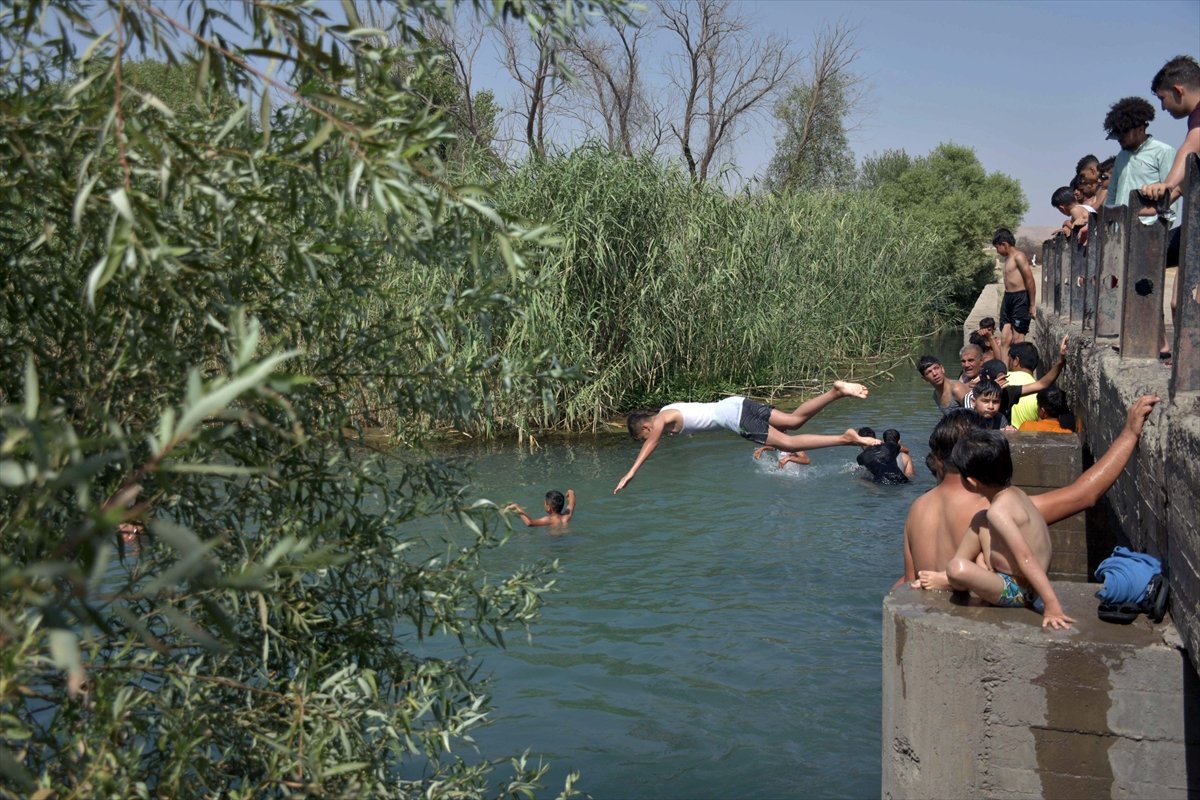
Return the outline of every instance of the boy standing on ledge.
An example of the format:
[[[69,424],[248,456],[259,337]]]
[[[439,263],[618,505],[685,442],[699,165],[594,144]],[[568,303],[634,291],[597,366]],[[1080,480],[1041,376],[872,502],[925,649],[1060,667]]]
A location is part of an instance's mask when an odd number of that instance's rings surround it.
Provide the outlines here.
[[[1036,287],[1028,260],[1016,246],[1015,236],[1007,229],[1001,228],[996,231],[992,241],[998,255],[1004,258],[1003,279],[1005,292],[1000,312],[1001,346],[1005,351],[1013,344],[1024,340],[1032,321],[1036,316]]]
[[[656,448],[663,435],[677,435],[724,428],[760,445],[768,445],[780,451],[789,452],[843,445],[873,445],[881,443],[878,439],[860,436],[853,428],[839,435],[805,434],[789,434],[829,404],[844,397],[866,398],[869,390],[861,384],[836,381],[830,391],[807,401],[790,413],[742,396],[733,396],[714,403],[681,402],[669,404],[656,413],[648,410],[635,411],[628,415],[627,426],[632,438],[643,443],[635,462],[613,491],[615,495],[625,487]]]
[[[966,488],[990,502],[987,509],[976,514],[954,558],[950,559],[945,576],[952,589],[970,591],[991,605],[1014,608],[1043,606],[1043,627],[1068,629],[1075,620],[1066,616],[1047,575],[1051,557],[1051,543],[1045,519],[1023,491],[1011,485],[1012,463],[1008,440],[998,432],[975,429],[967,432],[955,446],[951,457]],[[933,576],[922,571],[919,575],[922,586]],[[982,566],[975,562],[982,553]]]

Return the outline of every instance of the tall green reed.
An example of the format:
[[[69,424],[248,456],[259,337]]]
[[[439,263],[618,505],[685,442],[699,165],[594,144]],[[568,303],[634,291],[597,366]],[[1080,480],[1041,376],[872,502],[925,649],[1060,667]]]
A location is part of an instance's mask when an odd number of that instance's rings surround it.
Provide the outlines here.
[[[685,399],[708,400],[733,392],[768,397],[804,392],[835,377],[863,377],[911,349],[917,339],[937,327],[947,289],[930,265],[942,233],[916,224],[868,191],[788,195],[738,194],[694,186],[682,171],[651,159],[622,157],[593,146],[532,162],[501,178],[493,190],[500,208],[519,217],[552,224],[561,245],[547,252],[528,291],[524,315],[501,329],[486,331],[515,356],[558,356],[547,368],[573,364],[580,380],[566,382],[537,408],[498,398],[481,428],[596,430],[629,409]],[[447,291],[445,270],[426,264],[398,271],[386,294],[394,303]],[[480,331],[462,334],[462,347],[473,347]]]

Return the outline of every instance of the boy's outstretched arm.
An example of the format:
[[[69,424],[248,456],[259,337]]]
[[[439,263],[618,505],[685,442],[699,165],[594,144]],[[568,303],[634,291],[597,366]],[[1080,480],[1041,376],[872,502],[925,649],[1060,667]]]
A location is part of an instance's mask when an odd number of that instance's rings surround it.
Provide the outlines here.
[[[566,506],[564,510],[564,516],[569,516],[573,515],[576,501],[576,495],[573,489],[568,488],[566,495]]]
[[[1019,526],[1009,513],[993,507],[987,511],[987,519],[993,535],[997,535],[1003,538],[1013,556],[1016,566],[1034,591],[1043,600],[1044,606],[1042,627],[1068,629],[1075,620],[1066,615],[1041,564],[1034,556]]]
[[[1146,419],[1160,399],[1157,395],[1144,395],[1133,403],[1129,410],[1124,428],[1100,459],[1070,485],[1029,497],[1049,525],[1058,522],[1095,505],[1103,494],[1113,485],[1129,461],[1140,439]]]
[[[512,511],[516,513],[526,526],[537,526],[545,523],[541,520],[533,520],[522,507],[515,503],[510,503],[504,507],[506,511]]]
[[[1067,345],[1068,337],[1064,335],[1060,347],[1059,357],[1043,377],[1031,383],[1020,387],[1022,396],[1032,394],[1054,385],[1066,363]]]
[[[621,479],[614,490],[614,495],[621,491],[633,478],[639,469],[656,448],[664,432],[664,421],[661,413],[652,420],[650,432],[649,430],[638,455],[629,471]]]

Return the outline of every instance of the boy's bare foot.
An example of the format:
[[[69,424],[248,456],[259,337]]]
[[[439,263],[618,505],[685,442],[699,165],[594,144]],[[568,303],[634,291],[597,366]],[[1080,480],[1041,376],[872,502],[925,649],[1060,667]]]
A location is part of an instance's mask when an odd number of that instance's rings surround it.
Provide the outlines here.
[[[918,572],[918,579],[912,583],[913,588],[921,588],[927,590],[950,590],[950,586],[945,572],[937,571],[923,570]]]
[[[861,384],[848,382],[839,380],[834,382],[833,389],[844,397],[856,397],[864,400],[869,394],[867,387]]]
[[[882,440],[876,438],[861,436],[855,429],[851,428],[846,431],[844,435],[848,443],[866,446],[872,446],[882,444]]]

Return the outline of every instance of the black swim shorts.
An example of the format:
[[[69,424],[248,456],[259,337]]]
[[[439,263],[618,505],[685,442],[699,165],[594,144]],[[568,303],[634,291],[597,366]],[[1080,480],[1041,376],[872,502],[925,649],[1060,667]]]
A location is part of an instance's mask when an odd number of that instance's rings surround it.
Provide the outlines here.
[[[1012,292],[1005,292],[1001,308],[998,326],[1002,329],[1006,324],[1010,324],[1016,332],[1023,335],[1028,333],[1031,323],[1028,291],[1023,290]]]
[[[770,417],[773,407],[748,398],[744,398],[739,423],[739,435],[746,439],[761,445],[766,445]]]

